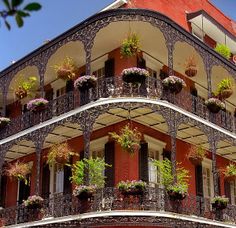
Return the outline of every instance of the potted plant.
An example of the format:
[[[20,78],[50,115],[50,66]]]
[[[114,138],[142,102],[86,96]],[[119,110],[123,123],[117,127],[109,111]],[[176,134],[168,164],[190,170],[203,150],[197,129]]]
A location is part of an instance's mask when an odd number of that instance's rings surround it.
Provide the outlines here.
[[[119,134],[118,134],[115,132],[109,132],[109,135],[118,143],[119,143],[123,150],[128,152],[128,153],[132,155],[141,148],[140,147],[141,134],[138,130],[137,128],[132,129],[129,124],[127,124],[121,129]]]
[[[224,176],[228,181],[232,181],[236,179],[236,165],[232,163],[230,163],[230,164],[226,166],[226,167],[223,171]]]
[[[41,209],[43,205],[43,200],[44,202],[43,198],[37,195],[32,195],[34,196],[29,196],[28,199],[23,201],[24,206],[30,209]]]
[[[191,146],[191,147],[187,156],[190,161],[193,165],[200,165],[203,160],[206,156],[206,150],[204,150],[201,146],[195,147],[197,146]]]
[[[215,196],[212,200],[212,207],[219,210],[222,210],[226,208],[229,201],[229,199],[224,196]]]
[[[186,87],[186,84],[184,80],[176,76],[170,76],[168,77],[163,80],[162,79],[162,84],[164,89],[170,91],[172,93],[177,94],[181,91],[183,87]]]
[[[27,104],[27,108],[28,110],[36,112],[41,111],[45,109],[48,103],[48,100],[47,100],[43,98],[35,98],[37,99],[30,100]]]
[[[10,119],[6,117],[0,117],[0,128],[4,128],[9,122],[10,124]]]
[[[197,66],[196,61],[194,56],[190,56],[187,60],[186,62],[186,66],[185,73],[187,76],[192,77],[196,76],[197,72]]]
[[[34,90],[36,85],[37,79],[36,77],[32,76],[25,79],[24,80],[24,76],[20,76],[20,80],[17,83],[17,88],[15,90],[15,94],[18,99],[22,99],[26,97],[27,97],[27,96],[31,90]]]
[[[222,80],[217,86],[217,91],[216,93],[218,97],[222,100],[229,98],[233,93],[233,84],[232,80],[228,79],[230,78],[226,78]]]
[[[138,181],[134,180],[130,181],[129,180],[125,181],[120,181],[117,185],[118,189],[121,193],[121,194],[125,196],[130,195],[143,195],[144,191],[146,190],[146,186],[147,186],[146,182],[140,180]]]
[[[18,161],[12,164],[9,164],[9,167],[7,168],[6,173],[10,178],[15,178],[19,180],[22,180],[26,183],[24,184],[28,184],[27,177],[28,173],[29,175],[31,171],[29,164],[27,163],[23,163]]]
[[[156,165],[158,173],[160,177],[161,184],[164,186],[169,196],[170,200],[182,200],[187,196],[188,188],[189,175],[189,171],[180,166],[180,164],[176,164],[178,165],[176,171],[177,182],[175,184],[174,181],[174,177],[172,174],[172,164],[170,160],[166,159],[162,160],[164,161],[154,160],[152,161],[155,167]]]
[[[227,59],[229,59],[231,55],[231,51],[229,47],[227,45],[221,44],[217,44],[214,50]]]
[[[67,56],[62,62],[61,64],[55,65],[53,66],[58,78],[64,80],[73,80],[76,76],[78,69],[75,64],[74,60],[71,58]]]
[[[140,41],[138,35],[136,33],[132,33],[125,39],[123,41],[121,45],[121,48],[120,52],[122,57],[131,57],[139,54],[140,52]]]
[[[71,180],[77,187],[74,189],[73,194],[75,196],[79,199],[82,200],[88,200],[88,198],[91,198],[96,191],[97,188],[101,188],[104,186],[106,177],[103,174],[106,167],[109,167],[109,165],[105,163],[104,159],[100,158],[91,158],[87,159],[83,158],[85,159],[76,162],[72,167],[72,173]],[[85,171],[88,172],[89,180],[89,185],[84,187],[83,182],[84,184]]]
[[[89,75],[85,75],[80,77],[74,82],[74,87],[78,89],[83,92],[84,91],[85,91],[91,88],[95,88],[97,83],[97,78],[94,76]]]
[[[219,99],[215,97],[211,97],[213,98],[210,98],[205,101],[205,105],[206,105],[210,112],[214,113],[218,113],[221,110],[225,108],[224,103]]]
[[[97,186],[95,185],[90,185],[88,186],[82,185],[78,186],[77,185],[73,191],[73,195],[77,197],[78,199],[82,201],[83,200],[87,200],[92,198],[95,193],[97,189]]]
[[[71,149],[66,141],[65,143],[61,143],[53,145],[50,149],[47,156],[47,163],[51,166],[55,164],[59,164],[63,166],[64,165],[69,162],[70,157],[75,154]]]
[[[136,83],[140,83],[140,84],[145,82],[146,78],[147,77],[149,76],[149,72],[146,70],[141,68],[133,67],[132,68],[128,68],[123,70],[122,73],[122,77],[123,81],[127,83],[131,83],[135,84]]]

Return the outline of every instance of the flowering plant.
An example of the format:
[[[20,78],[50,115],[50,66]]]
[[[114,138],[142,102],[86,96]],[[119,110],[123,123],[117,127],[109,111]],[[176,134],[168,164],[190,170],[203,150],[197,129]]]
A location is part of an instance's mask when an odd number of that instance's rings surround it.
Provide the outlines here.
[[[77,197],[81,197],[81,195],[84,195],[85,198],[86,194],[88,198],[92,196],[96,191],[97,187],[96,185],[90,185],[88,186],[82,185],[78,186],[77,185],[73,191],[73,195]]]
[[[236,165],[232,163],[231,163],[227,166],[226,167],[223,171],[223,173],[226,178],[231,177],[236,178]]]
[[[123,70],[122,72],[122,76],[129,75],[142,75],[147,77],[150,76],[149,72],[145,69],[140,68],[136,67],[131,67],[133,68],[128,68]]]
[[[60,144],[56,144],[51,147],[47,156],[47,163],[51,166],[56,163],[65,165],[64,164],[69,161],[71,155],[74,155],[74,153],[69,146],[68,143],[58,143]]]
[[[26,185],[28,183],[26,178],[27,176],[31,171],[30,166],[26,163],[15,162],[14,164],[10,164],[6,171],[6,173],[9,177],[13,178],[13,177],[18,179],[19,180],[24,180]]]
[[[224,78],[226,79],[222,79],[217,86],[217,90],[216,95],[221,99],[226,99],[230,97],[233,93],[233,88],[234,86],[232,80],[229,78]]]
[[[120,130],[120,134],[118,134],[115,132],[109,132],[109,133],[113,139],[117,141],[117,143],[119,143],[124,150],[131,154],[134,154],[135,151],[139,150],[140,146],[141,134],[137,129],[138,128],[131,129],[129,124],[128,124],[125,126]]]
[[[79,77],[76,81],[75,79],[74,86],[75,88],[84,89],[88,89],[96,86],[97,79],[94,75],[90,76],[92,75],[86,75]]]
[[[24,206],[30,208],[37,208],[42,207],[42,205],[43,201],[44,201],[42,197],[35,195],[31,196],[29,196],[28,199],[23,201]]]
[[[30,100],[27,104],[27,109],[30,110],[34,110],[38,107],[40,106],[44,106],[48,104],[48,100],[47,100],[43,98],[35,98],[37,99]]]
[[[172,85],[179,84],[183,86],[181,87],[186,87],[186,84],[184,80],[178,77],[173,75],[174,76],[170,76],[164,79],[162,82],[164,86],[168,87]]]
[[[10,119],[5,117],[0,117],[0,127],[2,127],[6,125],[10,122]]]
[[[140,181],[134,180],[130,181],[128,180],[126,181],[120,181],[117,185],[117,186],[119,190],[119,191],[127,193],[141,193],[145,190],[147,186],[146,182],[139,180]]]
[[[220,100],[217,98],[212,97],[205,101],[205,104],[211,112],[216,113],[220,111],[220,110],[225,108],[224,103]]]
[[[191,146],[191,147],[187,156],[188,158],[192,163],[197,165],[202,162],[202,161],[206,156],[206,150],[204,150],[201,146],[195,147],[197,146]]]
[[[53,67],[57,74],[58,78],[65,80],[69,80],[74,78],[76,75],[77,70],[78,70],[73,59],[67,56],[63,61],[62,63],[58,65],[54,65]]]
[[[214,208],[219,209],[221,210],[226,208],[229,201],[229,199],[224,196],[215,196],[212,200],[212,205]]]
[[[186,61],[185,66],[186,64],[185,74],[190,77],[194,77],[197,73],[197,64],[195,58],[195,56],[193,55],[189,57],[188,58]]]

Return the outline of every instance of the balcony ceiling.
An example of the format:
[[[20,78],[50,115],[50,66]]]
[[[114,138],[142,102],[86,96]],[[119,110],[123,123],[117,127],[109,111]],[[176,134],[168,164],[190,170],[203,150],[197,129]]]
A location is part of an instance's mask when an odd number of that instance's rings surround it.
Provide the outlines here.
[[[140,107],[138,108],[130,108],[130,118],[132,122],[136,122],[143,125],[147,126],[157,131],[167,134],[168,129],[165,121],[162,116],[156,113],[149,109]],[[68,122],[55,128],[46,138],[44,145],[44,148],[48,148],[54,144],[62,142],[82,135],[81,127],[77,124]],[[206,136],[197,126],[190,124],[181,124],[178,130],[177,138],[191,144],[203,146],[205,149],[209,149],[209,145],[208,140]],[[95,131],[122,121],[128,120],[129,114],[129,110],[122,108],[117,108],[110,110],[104,114],[99,116],[94,125],[93,131]],[[13,146],[7,153],[5,160],[10,161],[31,154],[35,152],[35,148],[34,144],[30,141],[24,140]],[[221,141],[218,145],[217,153],[222,156],[228,159],[232,160],[236,160],[236,147],[226,140],[225,141]]]

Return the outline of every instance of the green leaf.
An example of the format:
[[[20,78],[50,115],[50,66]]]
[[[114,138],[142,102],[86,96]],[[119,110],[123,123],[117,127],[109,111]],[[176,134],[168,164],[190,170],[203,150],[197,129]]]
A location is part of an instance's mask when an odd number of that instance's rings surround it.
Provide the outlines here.
[[[9,31],[11,28],[10,24],[5,20],[6,21],[4,21],[6,26]]]
[[[30,16],[30,14],[26,12],[19,10],[18,13],[21,17],[25,17]]]
[[[12,0],[11,3],[12,1],[12,6],[13,8],[18,6],[22,4],[23,2],[23,0]]]
[[[31,11],[37,11],[41,9],[41,5],[38,3],[34,3],[36,2],[32,3],[31,3],[25,6],[24,9],[24,10]]]
[[[9,11],[10,9],[11,11],[11,7],[10,4],[8,0],[3,0],[3,2]]]
[[[24,23],[22,17],[18,14],[17,13],[15,17],[18,27],[22,27]]]

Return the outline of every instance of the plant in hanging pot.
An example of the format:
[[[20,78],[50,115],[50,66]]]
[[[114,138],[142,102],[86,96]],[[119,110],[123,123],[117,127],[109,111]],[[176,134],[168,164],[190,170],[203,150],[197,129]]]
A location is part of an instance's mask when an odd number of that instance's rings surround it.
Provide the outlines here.
[[[132,129],[129,124],[126,124],[120,131],[118,135],[116,132],[109,132],[109,135],[118,143],[119,143],[122,149],[132,155],[137,151],[140,149],[141,134],[136,127]]]
[[[34,196],[29,196],[28,199],[23,201],[24,206],[30,209],[41,209],[43,205],[43,200],[44,202],[43,198],[37,195],[32,195]]]
[[[16,81],[17,87],[14,89],[16,97],[19,99],[23,99],[24,98],[28,96],[26,95],[30,95],[28,94],[37,88],[35,88],[36,86],[37,78],[33,76],[26,78],[22,75],[21,74],[19,81]]]
[[[125,196],[130,195],[143,195],[143,194],[146,189],[147,183],[143,181],[139,180],[140,181],[134,180],[130,181],[128,180],[126,181],[120,181],[117,185],[118,190],[122,193],[121,194]]]
[[[223,102],[219,99],[215,97],[212,97],[205,101],[205,104],[209,110],[211,112],[216,114],[217,113],[221,110],[225,108],[225,106]]]
[[[136,83],[140,83],[140,84],[145,82],[146,78],[146,77],[150,76],[149,72],[145,69],[134,67],[130,68],[128,68],[123,70],[122,73],[122,77],[123,81],[127,83],[131,83],[135,84]]]
[[[120,53],[122,57],[131,57],[137,55],[141,52],[140,47],[140,40],[137,34],[135,33],[131,33],[127,38],[122,41]]]
[[[226,180],[227,179],[229,181],[234,181],[236,178],[236,165],[232,163],[228,164],[230,165],[227,165],[225,169],[223,169],[223,173]]]
[[[163,80],[162,79],[162,84],[164,89],[170,91],[172,93],[177,94],[181,91],[183,87],[186,87],[186,84],[184,80],[176,76],[170,76],[168,77]]]
[[[187,155],[188,158],[193,165],[200,165],[203,160],[206,156],[206,150],[202,148],[204,147],[199,146],[197,147],[192,145],[190,148],[189,153]]]
[[[50,149],[47,156],[47,163],[51,166],[55,165],[53,164],[58,164],[63,166],[64,165],[69,162],[70,157],[76,154],[72,151],[67,142],[64,143],[61,143],[53,145]]]
[[[80,76],[76,81],[75,79],[74,86],[74,87],[83,92],[84,91],[85,91],[91,88],[95,88],[97,84],[97,79],[96,77],[92,75],[93,76],[89,75],[83,75],[85,76]]]
[[[28,173],[29,175],[31,171],[31,169],[28,163],[23,163],[18,161],[12,164],[9,164],[8,168],[6,170],[6,175],[7,175],[11,178],[15,178],[19,180],[22,180],[26,183],[24,184],[28,184],[27,177]]]
[[[227,59],[229,59],[231,55],[231,51],[229,47],[227,45],[221,44],[217,44],[214,50]]]
[[[176,173],[177,182],[175,184],[174,181],[174,177],[172,174],[172,164],[170,160],[166,159],[165,159],[161,161],[157,160],[153,160],[153,165],[157,167],[157,171],[160,178],[161,183],[165,188],[169,196],[170,200],[182,200],[187,196],[188,188],[189,175],[189,171],[180,166],[180,164],[177,164]]]
[[[0,129],[4,128],[6,125],[10,123],[10,119],[6,117],[0,117]]]
[[[217,90],[216,95],[222,100],[224,100],[230,97],[233,93],[233,83],[231,79],[227,78],[223,79],[217,86]]]
[[[67,56],[62,62],[62,63],[57,65],[57,64],[53,66],[54,69],[56,73],[58,78],[64,80],[73,80],[76,76],[78,69],[75,64],[74,60],[71,58]]]
[[[226,208],[229,201],[229,199],[224,196],[215,196],[212,200],[212,207],[219,210],[222,210]]]
[[[38,112],[43,110],[46,109],[48,102],[49,101],[43,98],[35,98],[37,99],[30,100],[27,104],[27,109],[31,111]]]
[[[74,189],[73,194],[75,196],[79,199],[82,200],[86,200],[92,197],[96,191],[97,188],[101,188],[104,186],[106,177],[103,174],[106,167],[111,167],[101,158],[91,158],[87,159],[83,158],[85,159],[76,162],[72,167],[72,175],[70,179],[72,183],[74,183],[77,187]],[[84,183],[85,171],[89,172],[88,173],[89,179],[89,185],[84,187],[83,183]]]
[[[196,76],[197,72],[197,66],[196,61],[194,55],[191,56],[187,59],[186,64],[185,74],[190,77],[192,77]]]

